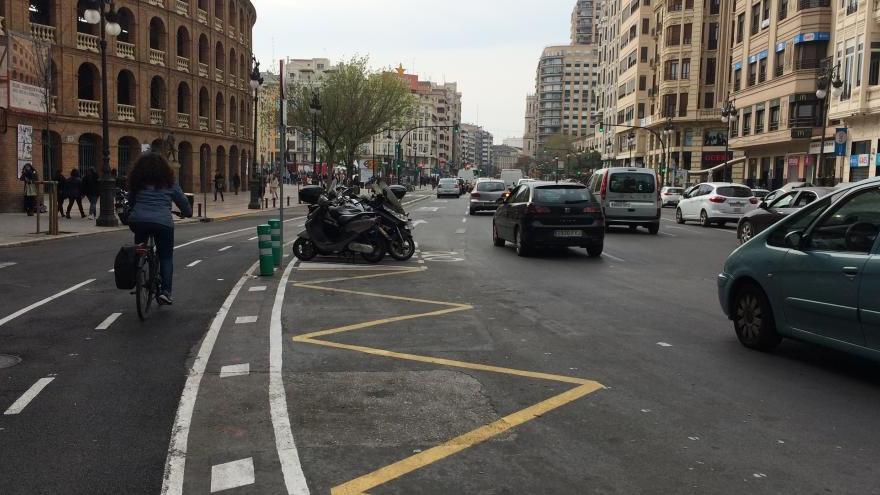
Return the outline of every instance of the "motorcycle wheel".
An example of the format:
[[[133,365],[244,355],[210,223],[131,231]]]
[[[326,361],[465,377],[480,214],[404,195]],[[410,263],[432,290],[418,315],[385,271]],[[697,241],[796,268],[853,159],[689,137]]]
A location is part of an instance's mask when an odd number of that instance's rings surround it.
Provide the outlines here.
[[[397,237],[390,242],[388,252],[393,259],[400,261],[407,261],[412,258],[416,250],[414,241],[411,236],[405,235],[402,237]]]
[[[373,264],[381,262],[384,258],[387,250],[385,242],[378,236],[373,237],[375,238],[370,239],[370,243],[375,247],[372,253],[361,253],[362,258],[366,261]]]
[[[293,254],[302,261],[309,261],[315,258],[318,253],[316,247],[312,241],[303,238],[299,238],[294,242],[293,249]]]

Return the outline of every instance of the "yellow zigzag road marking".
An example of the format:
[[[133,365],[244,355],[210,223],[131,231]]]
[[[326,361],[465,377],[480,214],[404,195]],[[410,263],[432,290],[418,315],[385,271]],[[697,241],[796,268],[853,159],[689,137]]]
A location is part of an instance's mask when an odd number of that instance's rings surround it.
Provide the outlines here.
[[[574,388],[452,439],[442,444],[367,474],[331,489],[331,495],[366,495],[366,491],[474,446],[560,407],[603,388],[602,384],[591,380],[552,374],[528,371],[434,357],[395,352],[387,350],[321,340],[317,338],[414,319],[440,316],[473,309],[471,305],[325,287],[316,284],[420,273],[422,269],[407,269],[378,274],[336,278],[294,285],[294,287],[441,306],[446,306],[446,309],[429,312],[384,318],[310,333],[293,337],[293,341],[378,356],[460,368],[575,384]],[[346,271],[346,267],[341,267],[328,270]]]

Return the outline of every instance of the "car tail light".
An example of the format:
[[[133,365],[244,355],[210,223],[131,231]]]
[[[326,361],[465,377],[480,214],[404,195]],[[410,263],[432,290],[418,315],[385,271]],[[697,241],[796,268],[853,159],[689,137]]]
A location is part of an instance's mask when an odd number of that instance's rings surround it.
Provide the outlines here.
[[[472,198],[480,198],[481,196],[479,192],[472,192],[471,195]]]
[[[599,207],[591,206],[583,209],[583,213],[592,214],[597,214],[601,213],[601,211]]]
[[[608,180],[609,173],[607,172],[606,172],[603,177],[602,182],[601,189],[600,193],[602,200],[605,200],[607,192]]]
[[[549,214],[552,212],[550,208],[534,204],[529,204],[527,208],[527,214],[534,215]]]
[[[726,198],[721,196],[713,196],[709,198],[710,202],[718,204],[724,203],[726,202]]]
[[[759,203],[759,199],[755,197],[753,197],[749,199],[750,203],[754,205]]]

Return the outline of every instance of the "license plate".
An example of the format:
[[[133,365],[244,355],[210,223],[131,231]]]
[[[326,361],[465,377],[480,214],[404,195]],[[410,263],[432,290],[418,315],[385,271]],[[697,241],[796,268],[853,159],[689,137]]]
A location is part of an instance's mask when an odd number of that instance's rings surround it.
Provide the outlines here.
[[[628,202],[616,202],[612,201],[609,205],[613,208],[630,208],[630,203]]]
[[[583,234],[581,230],[556,230],[554,236],[559,238],[563,238],[582,237]]]
[[[740,213],[742,212],[742,208],[740,207],[734,207],[733,210],[734,213]]]

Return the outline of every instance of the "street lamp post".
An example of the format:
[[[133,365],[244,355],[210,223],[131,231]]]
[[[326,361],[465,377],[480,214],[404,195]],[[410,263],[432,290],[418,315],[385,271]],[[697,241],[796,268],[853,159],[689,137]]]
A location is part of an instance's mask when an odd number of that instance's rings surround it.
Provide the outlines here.
[[[118,22],[114,4],[112,0],[91,0],[83,15],[86,22],[93,25],[100,24],[101,85],[102,111],[102,174],[100,181],[100,212],[96,222],[96,226],[109,227],[114,227],[118,225],[118,220],[115,213],[115,182],[111,176],[110,162],[109,109],[109,104],[107,76],[107,35],[115,37],[121,33],[121,27]]]
[[[729,143],[731,136],[731,122],[738,118],[737,109],[735,106],[735,100],[732,100],[729,93],[724,105],[721,109],[721,121],[727,125],[727,133],[725,139],[725,163],[730,161]]]
[[[254,117],[253,126],[254,148],[253,159],[251,160],[250,187],[250,201],[248,205],[248,209],[256,210],[261,208],[262,170],[258,176],[255,166],[258,154],[258,112],[259,92],[264,82],[259,69],[260,63],[252,56],[253,66],[249,82],[254,94]]]
[[[818,178],[819,169],[824,166],[825,138],[829,119],[828,117],[830,102],[827,96],[830,87],[832,96],[838,97],[842,94],[844,83],[840,76],[840,61],[835,64],[826,66],[821,69],[817,82],[817,87],[816,96],[823,102],[822,107],[823,111],[821,132],[822,132],[819,155],[819,158],[813,172],[813,178]]]
[[[668,165],[671,160],[671,138],[675,131],[672,123],[672,119],[669,118],[662,132],[663,136],[665,136],[665,146],[662,137],[660,138],[662,151],[662,155],[660,166],[663,177],[663,183],[666,184],[675,185],[675,173],[671,181],[667,180],[670,174],[667,169]]]
[[[317,173],[317,132],[318,118],[322,112],[322,108],[318,93],[314,92],[310,103],[309,110],[312,116],[312,130],[311,134],[312,148],[312,157],[313,173]]]

